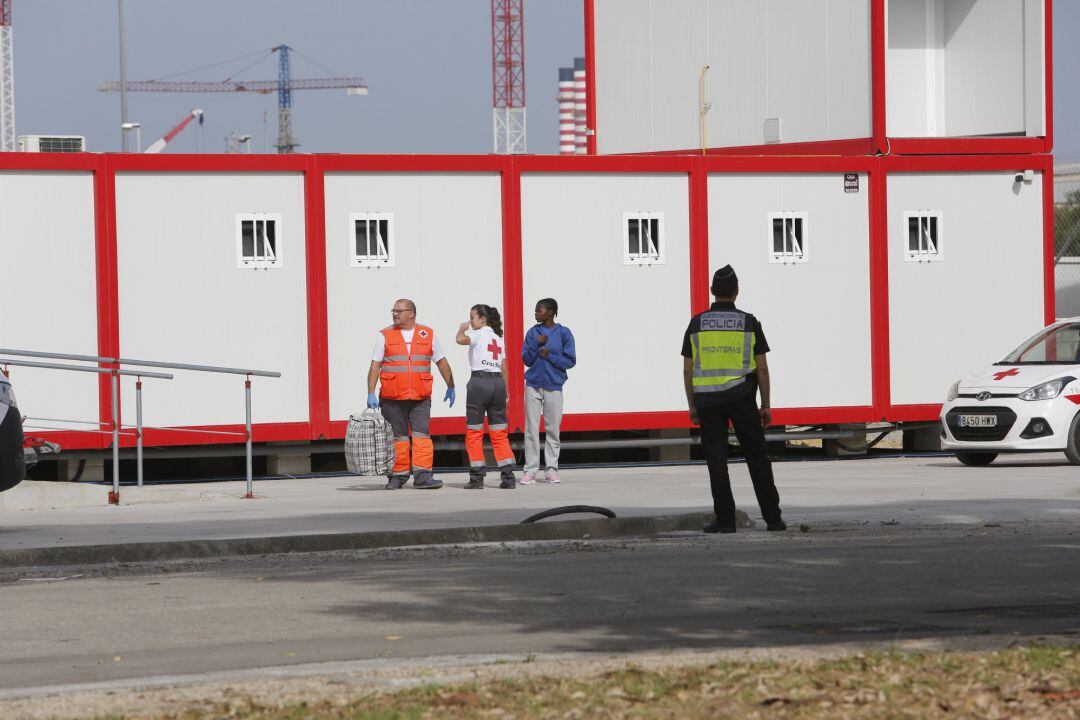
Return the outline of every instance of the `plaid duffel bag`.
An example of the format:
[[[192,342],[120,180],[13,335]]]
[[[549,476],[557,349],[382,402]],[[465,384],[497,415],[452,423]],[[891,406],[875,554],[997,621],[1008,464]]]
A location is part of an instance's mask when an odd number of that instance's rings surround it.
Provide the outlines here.
[[[354,414],[350,416],[345,443],[345,456],[349,473],[367,476],[388,476],[395,459],[392,428],[378,410],[367,409],[359,415]]]

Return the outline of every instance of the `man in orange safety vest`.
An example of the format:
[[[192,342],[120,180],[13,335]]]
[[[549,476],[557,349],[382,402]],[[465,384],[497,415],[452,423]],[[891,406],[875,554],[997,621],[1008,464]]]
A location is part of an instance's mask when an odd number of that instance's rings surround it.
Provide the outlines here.
[[[429,433],[433,379],[431,364],[435,363],[447,386],[444,399],[452,407],[457,398],[451,368],[432,329],[416,323],[416,306],[412,300],[398,299],[392,310],[393,325],[382,330],[376,338],[367,380],[369,408],[380,408],[385,419],[391,424],[394,435],[395,461],[386,485],[386,489],[399,489],[407,483],[411,470],[414,487],[422,489],[440,489],[443,483],[433,477],[433,446]],[[410,463],[410,428],[412,439],[412,454]],[[375,393],[377,382],[381,384],[379,395]]]

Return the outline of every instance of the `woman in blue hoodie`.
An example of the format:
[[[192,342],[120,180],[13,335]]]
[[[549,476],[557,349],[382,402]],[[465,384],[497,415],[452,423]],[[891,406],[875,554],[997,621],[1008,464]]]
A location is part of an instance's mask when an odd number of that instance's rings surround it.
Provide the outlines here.
[[[526,333],[521,356],[526,367],[525,410],[526,415],[524,476],[521,481],[522,485],[535,483],[540,463],[539,431],[541,414],[544,418],[546,439],[545,448],[546,482],[559,483],[558,462],[560,445],[559,432],[563,411],[563,386],[567,378],[567,370],[576,365],[576,355],[574,337],[569,329],[555,322],[559,306],[553,298],[543,298],[536,303],[534,316],[537,324]]]

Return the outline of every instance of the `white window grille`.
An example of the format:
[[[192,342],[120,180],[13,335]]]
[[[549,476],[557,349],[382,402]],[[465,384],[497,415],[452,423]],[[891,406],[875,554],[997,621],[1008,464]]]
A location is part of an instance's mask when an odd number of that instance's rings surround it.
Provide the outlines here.
[[[236,215],[237,257],[237,267],[244,269],[274,269],[282,267],[281,229],[281,213],[240,213]]]
[[[622,238],[624,254],[624,264],[645,266],[665,263],[664,214],[657,212],[626,212],[623,217],[623,231]]]
[[[365,212],[349,214],[349,233],[350,263],[352,267],[374,268],[383,267],[393,267],[395,263],[394,223],[392,213]]]
[[[938,262],[943,260],[942,233],[942,213],[934,211],[915,211],[904,213],[904,225],[905,249],[905,260],[912,262]]]
[[[808,262],[808,214],[804,212],[775,212],[768,215],[769,262],[787,264],[804,263]]]

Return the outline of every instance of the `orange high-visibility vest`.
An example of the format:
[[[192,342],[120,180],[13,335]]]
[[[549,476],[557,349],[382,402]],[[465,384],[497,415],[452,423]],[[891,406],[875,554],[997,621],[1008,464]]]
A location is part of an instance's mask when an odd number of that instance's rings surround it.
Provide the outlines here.
[[[384,337],[385,347],[380,378],[381,383],[380,398],[394,400],[421,400],[431,397],[433,381],[431,366],[433,350],[434,333],[431,328],[417,324],[414,329],[410,352],[407,348],[402,332],[393,326],[388,327],[381,331]]]

